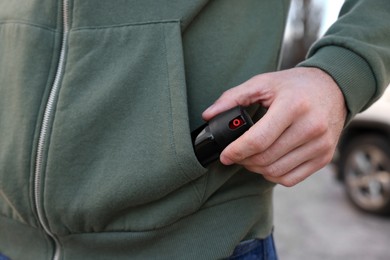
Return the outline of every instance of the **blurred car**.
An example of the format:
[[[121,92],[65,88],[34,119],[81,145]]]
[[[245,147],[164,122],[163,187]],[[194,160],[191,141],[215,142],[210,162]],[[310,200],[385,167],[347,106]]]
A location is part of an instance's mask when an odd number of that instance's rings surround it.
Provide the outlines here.
[[[337,159],[335,161],[337,177],[344,185],[347,195],[355,206],[367,212],[384,215],[390,215],[390,86],[381,98],[368,109],[355,117],[344,131],[338,145]]]

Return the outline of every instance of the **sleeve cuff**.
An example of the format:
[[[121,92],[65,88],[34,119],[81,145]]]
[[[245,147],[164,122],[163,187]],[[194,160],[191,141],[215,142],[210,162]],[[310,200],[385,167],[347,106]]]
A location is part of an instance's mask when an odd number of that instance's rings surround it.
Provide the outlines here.
[[[366,108],[376,92],[376,81],[370,66],[363,58],[351,51],[345,48],[336,46],[325,46],[312,53],[311,57],[297,65],[301,67],[316,67],[328,73],[333,78],[340,88],[344,96],[348,111],[347,122],[356,114]]]

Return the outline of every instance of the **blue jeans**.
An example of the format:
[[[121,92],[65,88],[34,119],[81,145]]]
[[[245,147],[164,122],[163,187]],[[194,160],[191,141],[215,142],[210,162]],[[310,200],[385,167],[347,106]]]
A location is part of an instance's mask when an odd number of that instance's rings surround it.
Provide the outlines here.
[[[231,260],[278,260],[277,255],[272,234],[264,239],[256,239],[248,240],[244,241],[237,245],[232,255],[226,259]]]
[[[9,258],[4,255],[0,253],[0,260],[11,260]]]

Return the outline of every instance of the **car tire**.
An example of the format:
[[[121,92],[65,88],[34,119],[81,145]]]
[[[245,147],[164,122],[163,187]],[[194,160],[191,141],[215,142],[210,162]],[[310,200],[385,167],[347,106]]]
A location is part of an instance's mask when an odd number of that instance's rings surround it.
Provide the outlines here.
[[[384,215],[390,215],[390,141],[381,136],[377,135],[360,135],[349,141],[345,148],[341,151],[340,158],[340,169],[343,176],[347,194],[352,203],[359,208],[367,212]]]

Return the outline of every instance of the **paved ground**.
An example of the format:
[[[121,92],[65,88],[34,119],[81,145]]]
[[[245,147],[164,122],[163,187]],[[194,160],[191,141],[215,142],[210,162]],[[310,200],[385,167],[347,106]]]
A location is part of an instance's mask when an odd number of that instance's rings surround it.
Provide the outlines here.
[[[353,207],[345,196],[342,186],[334,179],[331,167],[327,167],[295,187],[289,188],[278,186],[275,190],[275,239],[280,260],[339,260],[390,260],[390,218],[382,218],[362,213]]]

